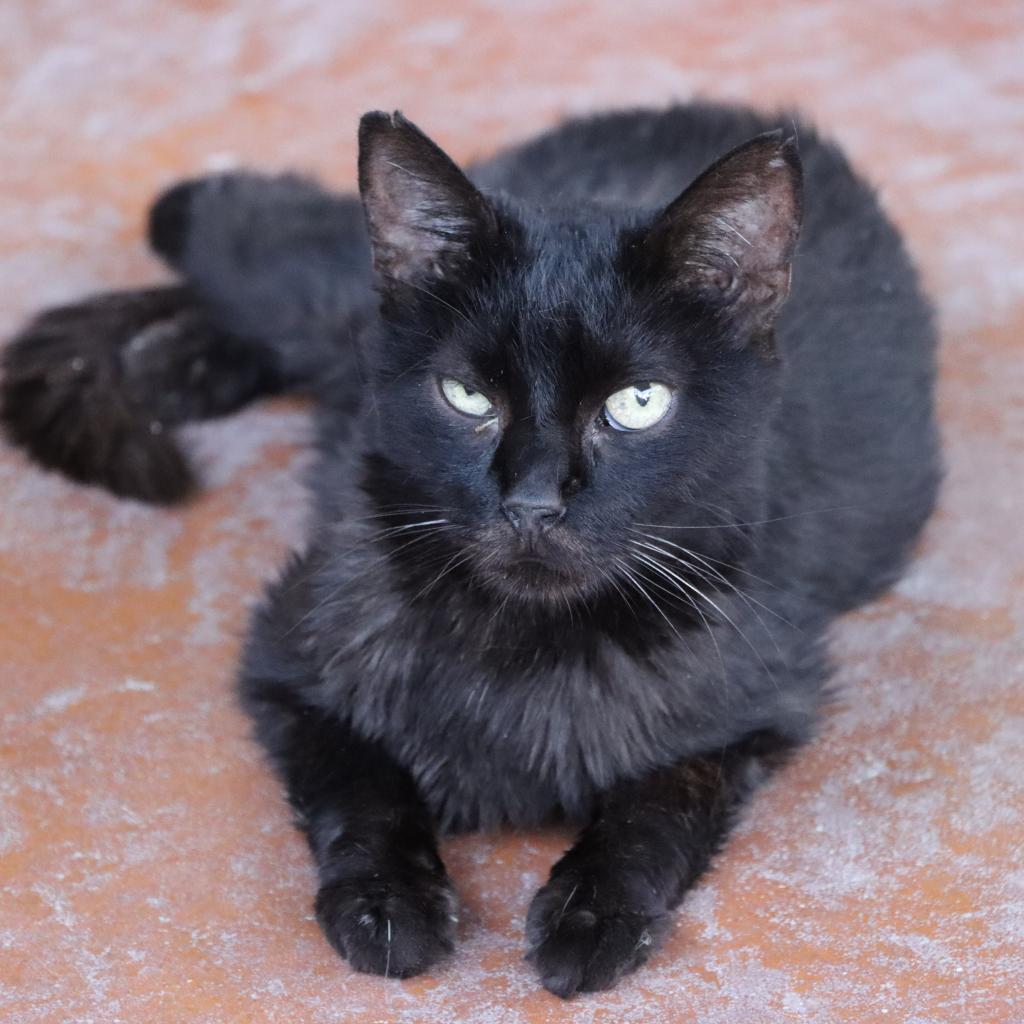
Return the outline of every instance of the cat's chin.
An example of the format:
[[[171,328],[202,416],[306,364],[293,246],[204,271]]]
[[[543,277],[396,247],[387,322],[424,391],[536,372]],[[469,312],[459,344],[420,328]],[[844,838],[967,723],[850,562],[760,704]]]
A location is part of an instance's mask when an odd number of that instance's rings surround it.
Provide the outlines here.
[[[526,603],[554,603],[563,604],[567,598],[578,598],[588,595],[593,589],[592,584],[582,574],[554,564],[540,557],[525,556],[511,560],[500,568],[494,568],[487,572],[485,581],[489,587],[503,597],[511,597]]]

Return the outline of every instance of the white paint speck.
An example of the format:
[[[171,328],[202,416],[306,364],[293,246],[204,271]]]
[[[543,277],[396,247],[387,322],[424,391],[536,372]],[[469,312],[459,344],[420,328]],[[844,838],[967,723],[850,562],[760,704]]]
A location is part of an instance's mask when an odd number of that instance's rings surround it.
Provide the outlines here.
[[[79,703],[87,692],[87,688],[82,685],[57,690],[49,694],[39,703],[38,710],[44,713],[60,713]]]
[[[146,681],[129,678],[118,688],[122,692],[153,692],[157,689],[156,684]]]

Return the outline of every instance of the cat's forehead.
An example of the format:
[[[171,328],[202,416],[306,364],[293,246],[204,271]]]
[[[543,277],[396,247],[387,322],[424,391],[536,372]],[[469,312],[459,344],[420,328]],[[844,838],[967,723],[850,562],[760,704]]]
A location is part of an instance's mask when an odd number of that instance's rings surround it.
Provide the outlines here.
[[[621,335],[608,321],[595,315],[594,306],[548,292],[539,301],[508,309],[499,329],[488,333],[484,344],[477,347],[476,370],[524,415],[546,417],[574,407],[626,362],[628,348]]]
[[[617,296],[622,282],[619,268],[620,224],[609,218],[582,219],[577,216],[572,218],[543,218],[533,221],[525,233],[515,268],[518,288],[524,311],[542,311],[555,308],[572,308],[580,321],[595,327],[599,327]]]
[[[591,375],[609,370],[630,357],[631,339],[628,327],[628,301],[617,265],[617,234],[601,225],[551,222],[533,230],[514,265],[482,295],[481,318],[487,326],[474,345],[476,358],[508,381],[530,386],[531,392],[539,396],[546,386],[566,393],[586,386]]]

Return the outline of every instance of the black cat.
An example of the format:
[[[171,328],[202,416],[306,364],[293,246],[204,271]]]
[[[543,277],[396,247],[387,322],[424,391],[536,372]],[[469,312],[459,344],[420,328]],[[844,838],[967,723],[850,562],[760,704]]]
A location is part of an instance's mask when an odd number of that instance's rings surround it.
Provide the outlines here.
[[[577,120],[464,173],[400,114],[368,113],[360,123],[360,204],[299,178],[230,174],[179,184],[153,207],[151,244],[184,277],[183,287],[103,297],[42,315],[5,351],[2,402],[7,433],[44,464],[140,499],[169,503],[188,494],[193,478],[169,428],[182,421],[223,414],[262,394],[300,389],[318,400],[319,458],[311,480],[317,515],[308,544],[270,589],[251,626],[239,683],[242,699],[282,779],[320,871],[315,911],[330,943],[359,970],[404,977],[423,971],[454,946],[456,899],[436,847],[437,831],[578,821],[583,831],[533,901],[526,927],[529,954],[545,987],[562,996],[610,986],[650,955],[681,899],[705,869],[750,790],[812,734],[828,695],[824,632],[836,615],[876,595],[898,575],[933,504],[940,472],[933,404],[933,320],[898,234],[836,147],[793,125],[732,108],[692,105]]]

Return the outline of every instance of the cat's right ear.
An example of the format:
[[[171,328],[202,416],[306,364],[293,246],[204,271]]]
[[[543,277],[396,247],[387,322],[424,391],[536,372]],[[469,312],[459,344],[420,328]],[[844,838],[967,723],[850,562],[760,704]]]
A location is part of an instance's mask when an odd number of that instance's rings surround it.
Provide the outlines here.
[[[764,340],[790,288],[791,267],[802,218],[802,170],[795,140],[777,131],[763,134],[732,150],[709,168],[656,218],[639,247],[643,265],[650,278],[672,289],[698,294],[730,315],[746,336]]]
[[[374,268],[386,284],[424,285],[433,280],[455,280],[469,269],[475,253],[496,234],[496,217],[484,198],[449,157],[419,129],[399,113],[369,112],[362,117],[359,129],[359,185],[368,225]]]

